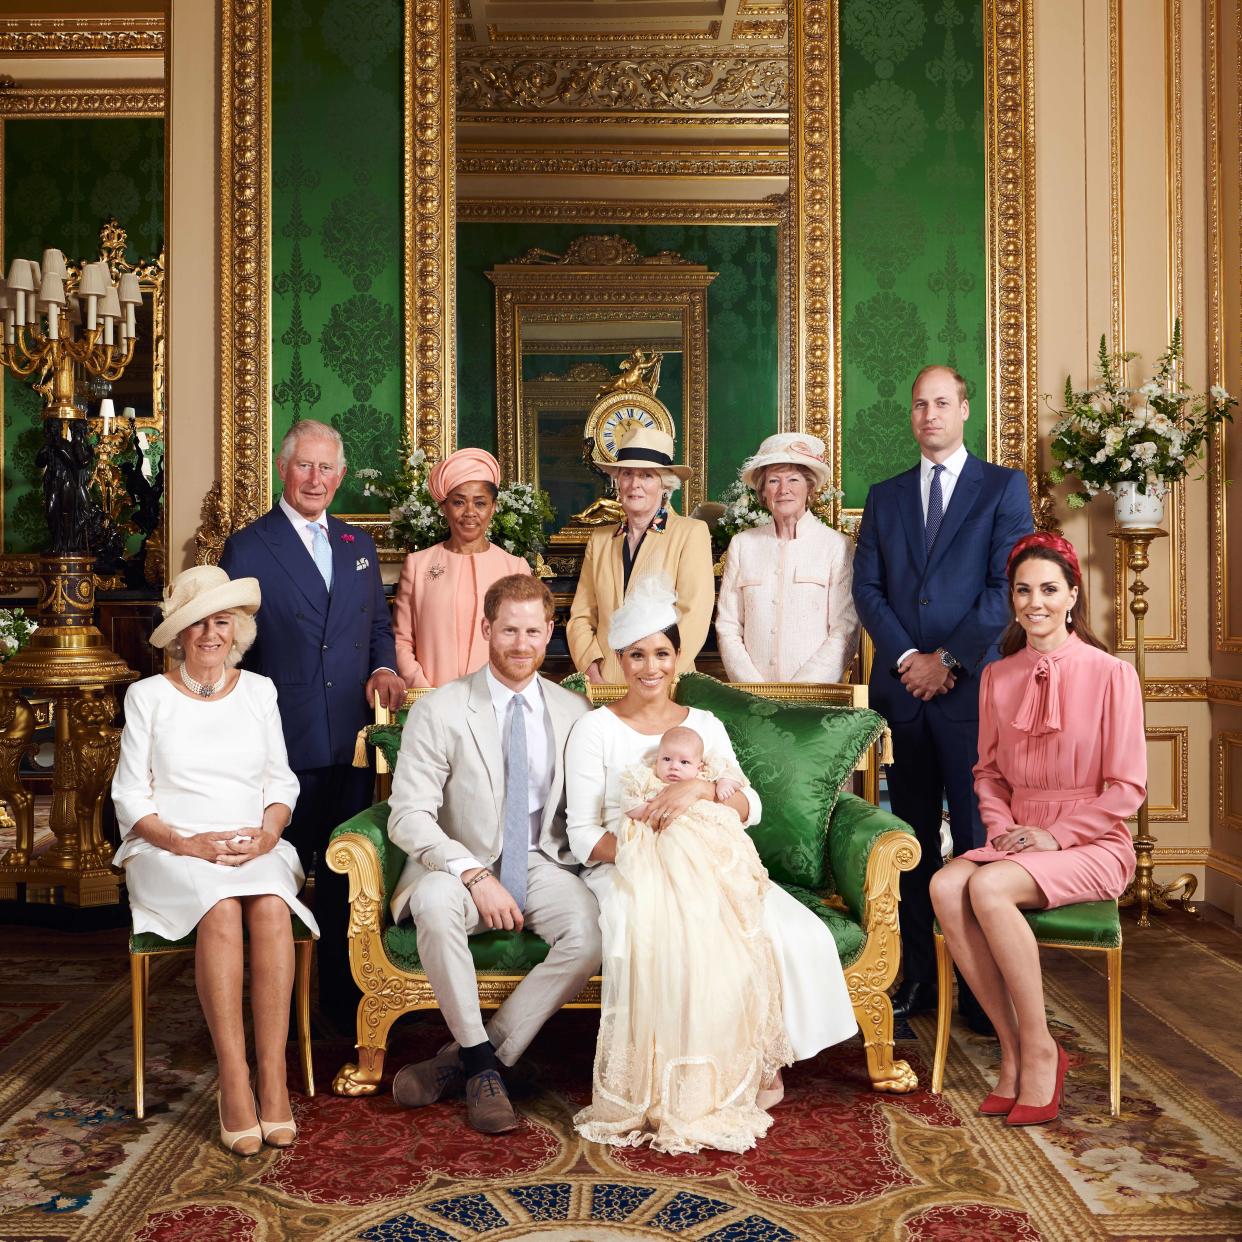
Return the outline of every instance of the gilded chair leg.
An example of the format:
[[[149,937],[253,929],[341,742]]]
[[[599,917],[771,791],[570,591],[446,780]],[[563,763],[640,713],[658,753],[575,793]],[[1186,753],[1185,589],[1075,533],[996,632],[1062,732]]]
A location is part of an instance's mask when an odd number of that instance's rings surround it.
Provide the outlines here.
[[[313,945],[313,940],[295,941],[295,988],[298,1044],[305,1093],[309,1098],[315,1095],[314,1085],[310,1023],[310,981]]]
[[[937,1018],[931,1088],[933,1094],[941,1094],[950,1035],[952,1008],[952,960],[943,934],[937,931],[934,935],[937,968],[938,988]]]
[[[145,1023],[148,986],[148,968],[149,958],[143,954],[131,953],[131,1010],[133,1034],[133,1053],[135,1108],[136,1117],[141,1120],[145,1115]]]
[[[1108,1057],[1110,1100],[1110,1115],[1116,1116],[1120,1115],[1122,1043],[1122,1017],[1121,1010],[1122,988],[1121,982],[1122,968],[1122,950],[1120,946],[1107,950],[1108,1020]]]
[[[365,995],[358,1005],[357,1020],[357,1060],[341,1067],[332,1084],[334,1094],[351,1097],[375,1094],[383,1077],[387,1040],[393,1022],[401,1015],[427,1006],[402,1004],[389,1008],[384,999]]]
[[[854,1010],[864,1036],[864,1046],[869,1076],[873,1090],[885,1093],[903,1094],[916,1090],[918,1085],[917,1076],[906,1060],[893,1059],[893,1012],[890,998],[884,990],[874,990],[861,997],[851,989]]]

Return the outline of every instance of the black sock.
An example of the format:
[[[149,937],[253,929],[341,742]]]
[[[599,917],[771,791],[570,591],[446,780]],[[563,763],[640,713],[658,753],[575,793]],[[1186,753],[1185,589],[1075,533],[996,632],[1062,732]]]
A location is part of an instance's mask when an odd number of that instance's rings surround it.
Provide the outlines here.
[[[460,1052],[460,1058],[466,1077],[469,1078],[488,1070],[499,1070],[500,1066],[496,1058],[493,1046],[489,1041],[472,1047],[461,1047]]]

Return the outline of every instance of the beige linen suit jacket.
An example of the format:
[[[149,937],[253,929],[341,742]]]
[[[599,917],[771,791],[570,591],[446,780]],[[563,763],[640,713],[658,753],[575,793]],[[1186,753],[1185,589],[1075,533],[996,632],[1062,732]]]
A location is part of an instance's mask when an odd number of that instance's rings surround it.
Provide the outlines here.
[[[414,703],[406,719],[390,799],[388,836],[408,857],[392,898],[392,917],[398,921],[408,914],[411,893],[430,871],[447,871],[449,860],[473,858],[490,867],[499,857],[503,841],[504,762],[502,744],[486,679],[487,666],[448,684]],[[568,844],[565,825],[564,750],[572,725],[591,708],[586,698],[540,676],[553,736],[553,778],[544,810],[539,849],[562,866],[577,866]]]
[[[678,625],[682,642],[677,672],[691,671],[707,637],[716,596],[710,532],[705,522],[669,512],[664,532],[649,531],[643,540],[631,573],[631,583],[649,574],[663,572],[672,580],[677,596]],[[608,627],[612,615],[624,600],[623,536],[615,525],[593,533],[588,542],[566,631],[570,652],[576,668],[584,672],[596,659],[601,660],[604,681],[614,683],[624,682],[619,660],[608,644]]]

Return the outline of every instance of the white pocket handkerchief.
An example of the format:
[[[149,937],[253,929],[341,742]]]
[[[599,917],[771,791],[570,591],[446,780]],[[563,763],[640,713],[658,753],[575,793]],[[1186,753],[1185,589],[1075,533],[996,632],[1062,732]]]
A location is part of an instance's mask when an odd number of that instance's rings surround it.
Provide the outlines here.
[[[361,571],[367,569],[370,564],[369,558],[365,557],[360,557],[356,563],[356,571]]]

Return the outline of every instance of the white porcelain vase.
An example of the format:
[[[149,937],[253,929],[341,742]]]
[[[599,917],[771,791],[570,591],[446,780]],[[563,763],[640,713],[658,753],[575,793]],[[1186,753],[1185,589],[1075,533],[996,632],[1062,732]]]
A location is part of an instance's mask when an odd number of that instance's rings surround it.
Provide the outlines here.
[[[1164,490],[1161,484],[1149,484],[1146,492],[1140,491],[1138,482],[1127,481],[1115,484],[1115,518],[1118,526],[1125,528],[1155,528],[1161,525],[1164,515]]]

